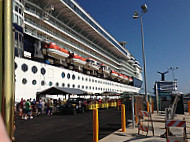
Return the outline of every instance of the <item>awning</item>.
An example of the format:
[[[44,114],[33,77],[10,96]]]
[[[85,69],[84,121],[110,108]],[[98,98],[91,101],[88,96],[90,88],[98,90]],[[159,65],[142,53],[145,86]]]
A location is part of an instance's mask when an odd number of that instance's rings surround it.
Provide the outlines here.
[[[47,94],[52,95],[60,95],[73,94],[78,95],[87,94],[87,92],[79,89],[71,88],[57,87],[53,87],[49,88],[37,93],[38,96]]]

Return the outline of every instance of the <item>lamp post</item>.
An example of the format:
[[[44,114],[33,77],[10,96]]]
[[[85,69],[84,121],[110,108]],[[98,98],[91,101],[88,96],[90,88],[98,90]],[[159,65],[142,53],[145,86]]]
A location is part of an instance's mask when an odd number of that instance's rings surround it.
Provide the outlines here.
[[[142,17],[147,11],[147,5],[145,4],[141,6],[142,11],[141,14],[142,15],[138,15],[140,14],[136,11],[134,13],[133,17],[134,19],[138,19],[140,17],[141,23],[141,32],[142,46],[143,59],[144,67],[144,79],[145,91],[146,101],[148,101],[147,91],[147,87],[146,72],[146,62],[145,58],[144,45],[144,39],[143,26]]]

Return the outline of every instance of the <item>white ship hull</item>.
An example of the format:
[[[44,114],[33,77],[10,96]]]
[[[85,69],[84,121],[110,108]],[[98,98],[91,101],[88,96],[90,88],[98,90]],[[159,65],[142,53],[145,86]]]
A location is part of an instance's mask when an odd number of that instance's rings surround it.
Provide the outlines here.
[[[140,89],[141,88],[139,88],[124,84],[115,82],[110,80],[103,79],[87,75],[77,72],[63,68],[61,68],[46,64],[33,61],[26,59],[16,57],[15,62],[17,67],[15,71],[16,78],[15,87],[15,98],[16,102],[19,102],[21,98],[27,99],[30,98],[36,98],[36,93],[53,86],[65,87],[76,88],[89,92],[94,93],[101,93],[107,91],[111,91],[120,93],[129,91],[130,92],[134,92],[138,93]],[[22,69],[23,64],[27,65],[28,70],[24,72]],[[34,67],[38,68],[37,69],[37,73],[33,73],[31,69]],[[41,72],[42,69],[45,69],[45,73],[44,76]],[[66,78],[68,74],[70,74],[70,78]],[[64,79],[62,76],[63,72],[64,74]],[[75,76],[75,79],[72,78],[72,76]],[[89,81],[86,81],[86,77],[87,79]],[[100,81],[101,83],[96,83]],[[42,85],[43,83],[44,81],[44,85]],[[84,80],[81,79],[84,78]]]

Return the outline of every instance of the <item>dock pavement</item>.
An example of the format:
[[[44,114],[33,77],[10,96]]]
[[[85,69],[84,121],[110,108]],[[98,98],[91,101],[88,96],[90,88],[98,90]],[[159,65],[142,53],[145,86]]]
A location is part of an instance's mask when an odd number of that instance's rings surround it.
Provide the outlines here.
[[[160,136],[165,133],[165,123],[163,122],[153,122],[154,130],[154,137],[151,130],[150,132],[149,130],[147,138],[146,136],[146,132],[142,132],[142,130],[138,136],[138,129],[136,124],[135,128],[132,128],[132,124],[129,124],[127,127],[126,132],[121,132],[121,129],[120,129],[116,131],[104,138],[98,141],[101,142],[133,142],[131,141],[138,142],[166,142],[166,138],[161,138]],[[186,112],[184,115],[178,115],[180,114],[175,115],[174,120],[183,120],[185,117],[186,122],[187,122],[186,126],[187,134],[188,141],[190,141],[190,117],[189,113]],[[164,121],[165,120],[165,116],[164,112],[158,113],[154,112],[152,115],[152,120]],[[183,128],[172,127],[174,128],[170,128],[170,130],[176,137],[178,136],[182,136],[183,132]],[[151,126],[150,124],[149,126]]]

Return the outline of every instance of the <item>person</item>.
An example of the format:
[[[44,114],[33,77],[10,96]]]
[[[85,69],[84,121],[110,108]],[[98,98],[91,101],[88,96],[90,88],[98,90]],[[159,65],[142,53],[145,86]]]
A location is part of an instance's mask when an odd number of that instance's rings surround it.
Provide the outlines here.
[[[25,115],[25,120],[27,120],[27,115],[29,115],[31,120],[33,117],[32,118],[31,108],[31,104],[28,98],[27,101],[25,103],[25,112],[26,110]]]
[[[22,119],[26,119],[24,117],[26,112],[25,108],[26,108],[25,104],[26,100],[24,98],[22,108]]]
[[[8,136],[5,128],[3,120],[1,114],[0,115],[0,142],[11,142],[11,141]]]
[[[38,114],[36,115],[40,115],[42,112],[42,100],[40,99],[38,103],[38,107],[37,105],[38,110]]]
[[[45,110],[45,103],[46,105],[45,98],[42,102],[42,114],[44,114]]]

